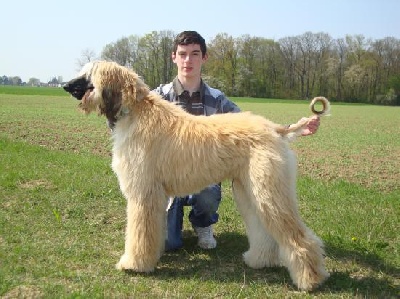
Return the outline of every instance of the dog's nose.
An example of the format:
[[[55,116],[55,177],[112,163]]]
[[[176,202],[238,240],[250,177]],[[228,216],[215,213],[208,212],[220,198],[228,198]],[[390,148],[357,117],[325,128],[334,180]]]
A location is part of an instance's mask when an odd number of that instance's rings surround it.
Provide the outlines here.
[[[70,89],[70,84],[68,83],[66,83],[63,87],[64,90],[68,92],[70,92],[71,88]]]
[[[89,90],[93,90],[94,88],[90,81],[83,76],[73,79],[68,82],[63,86],[64,90],[71,94],[74,97],[79,100],[81,100],[85,93]]]

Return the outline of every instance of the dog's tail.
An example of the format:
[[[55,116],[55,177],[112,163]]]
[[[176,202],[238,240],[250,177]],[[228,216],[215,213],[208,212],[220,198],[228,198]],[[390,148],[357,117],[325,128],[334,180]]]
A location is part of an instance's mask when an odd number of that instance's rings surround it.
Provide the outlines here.
[[[324,97],[316,97],[311,101],[310,105],[311,111],[316,115],[322,116],[327,115],[329,115],[330,111],[330,104],[328,100]],[[322,110],[318,111],[315,109],[315,105],[317,102],[321,102],[322,104]]]
[[[288,141],[292,141],[298,136],[300,136],[303,130],[306,126],[310,119],[316,115],[319,117],[327,115],[329,115],[330,111],[330,104],[328,100],[324,97],[316,97],[311,101],[310,105],[311,111],[312,111],[314,115],[308,118],[303,118],[298,122],[289,126],[282,126],[278,127],[276,131],[281,135],[286,137],[290,140]],[[323,103],[322,104],[322,110],[317,110],[316,111],[315,106],[317,102]]]

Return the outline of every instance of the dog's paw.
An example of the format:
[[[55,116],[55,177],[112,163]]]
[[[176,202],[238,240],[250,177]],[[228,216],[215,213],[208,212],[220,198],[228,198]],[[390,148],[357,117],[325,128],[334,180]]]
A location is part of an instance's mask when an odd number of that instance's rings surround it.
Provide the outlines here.
[[[260,269],[265,267],[269,267],[280,266],[280,262],[278,257],[274,256],[273,258],[266,256],[262,256],[259,252],[255,253],[249,251],[244,252],[243,255],[243,259],[246,265],[254,269]]]
[[[116,265],[116,269],[123,271],[125,270],[137,272],[143,272],[148,273],[146,272],[151,272],[155,269],[153,264],[146,263],[142,261],[141,263],[139,259],[136,259],[125,254],[120,258],[120,260]]]
[[[132,263],[130,258],[124,254],[125,255],[122,255],[119,261],[116,265],[116,269],[123,271],[124,270],[134,270],[133,267],[133,263]]]
[[[300,273],[291,273],[291,276],[294,282],[300,290],[306,291],[310,291],[313,290],[323,283],[329,276],[329,273],[322,266],[319,268],[312,267],[308,268],[304,268]]]

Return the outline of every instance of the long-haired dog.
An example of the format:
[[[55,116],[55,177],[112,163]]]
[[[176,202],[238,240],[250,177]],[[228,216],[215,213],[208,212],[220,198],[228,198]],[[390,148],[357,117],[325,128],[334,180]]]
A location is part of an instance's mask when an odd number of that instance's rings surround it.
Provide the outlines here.
[[[249,249],[243,256],[246,264],[254,269],[282,264],[287,267],[294,282],[300,289],[311,290],[329,277],[324,267],[324,254],[322,241],[302,222],[298,209],[296,198],[296,160],[288,144],[288,136],[300,134],[307,121],[289,127],[276,124],[262,117],[248,112],[223,114],[210,116],[194,116],[152,92],[136,73],[113,62],[98,61],[85,64],[78,77],[65,84],[64,89],[80,101],[80,108],[87,113],[94,111],[106,116],[110,123],[114,123],[112,167],[118,177],[121,190],[127,200],[127,223],[125,241],[125,251],[116,268],[144,272],[153,271],[164,250],[166,223],[166,207],[170,196],[183,196],[197,192],[209,185],[228,179],[232,180],[233,195],[245,225],[249,242]],[[315,98],[312,104],[320,100],[324,106],[323,114],[329,110],[329,102],[324,98]]]

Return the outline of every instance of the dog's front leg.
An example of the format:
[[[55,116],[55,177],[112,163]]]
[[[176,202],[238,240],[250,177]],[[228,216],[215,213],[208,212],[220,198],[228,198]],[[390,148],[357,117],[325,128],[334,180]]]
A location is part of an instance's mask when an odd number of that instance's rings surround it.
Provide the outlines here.
[[[155,195],[138,200],[137,198],[127,200],[127,223],[125,241],[125,251],[116,267],[120,270],[132,270],[136,272],[149,272],[153,271],[164,249],[165,241],[165,198],[156,196]]]

